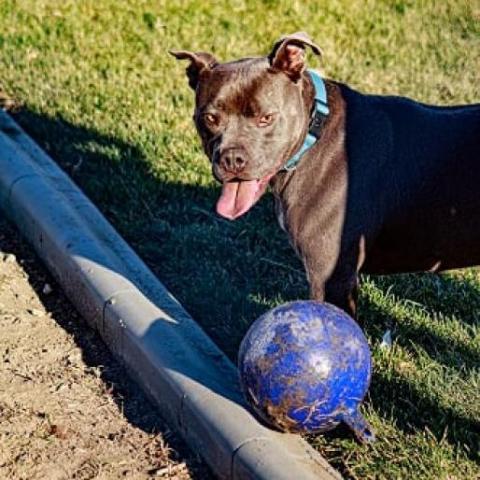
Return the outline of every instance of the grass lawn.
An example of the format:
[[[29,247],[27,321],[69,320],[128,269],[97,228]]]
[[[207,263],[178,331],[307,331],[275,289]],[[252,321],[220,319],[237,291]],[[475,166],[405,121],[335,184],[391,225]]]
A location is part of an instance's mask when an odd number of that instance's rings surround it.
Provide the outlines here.
[[[195,134],[191,118],[193,99],[184,77],[184,68],[165,52],[170,48],[200,49],[214,52],[220,60],[265,53],[281,34],[305,29],[324,48],[325,56],[321,65],[326,75],[365,91],[407,95],[426,102],[452,104],[480,101],[480,1],[451,0],[338,0],[310,2],[274,0],[221,2],[146,0],[4,0],[0,1],[0,90],[21,104],[17,119],[78,183],[226,353],[234,360],[239,342],[251,322],[266,309],[285,301],[308,296],[305,274],[272,216],[272,199],[268,195],[245,217],[232,223],[216,218],[211,208],[219,192]],[[364,411],[379,435],[374,446],[360,446],[341,428],[328,436],[308,439],[348,478],[480,479],[480,274],[473,269],[441,275],[413,275],[363,278],[360,311],[374,355],[375,373]],[[386,327],[394,330],[394,347],[385,352],[378,346]]]

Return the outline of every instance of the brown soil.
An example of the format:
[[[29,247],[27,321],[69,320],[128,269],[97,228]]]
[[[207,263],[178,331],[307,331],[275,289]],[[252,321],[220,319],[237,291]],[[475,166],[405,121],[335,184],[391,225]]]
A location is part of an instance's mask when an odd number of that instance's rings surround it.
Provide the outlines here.
[[[165,425],[137,385],[128,379],[124,369],[110,354],[98,336],[81,319],[25,243],[20,240],[17,232],[0,216],[0,479],[142,479],[147,478],[194,479],[210,479],[211,475],[199,459],[191,453]]]

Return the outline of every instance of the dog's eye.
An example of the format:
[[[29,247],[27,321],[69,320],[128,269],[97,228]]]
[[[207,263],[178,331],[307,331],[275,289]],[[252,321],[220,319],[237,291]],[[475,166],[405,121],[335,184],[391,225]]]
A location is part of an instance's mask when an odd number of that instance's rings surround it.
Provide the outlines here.
[[[265,127],[271,125],[275,117],[273,113],[269,113],[271,114],[268,114],[261,116],[258,122],[258,126],[261,127]]]
[[[218,117],[215,115],[211,113],[205,113],[203,116],[203,118],[206,124],[210,126],[217,126],[219,122],[218,121]]]

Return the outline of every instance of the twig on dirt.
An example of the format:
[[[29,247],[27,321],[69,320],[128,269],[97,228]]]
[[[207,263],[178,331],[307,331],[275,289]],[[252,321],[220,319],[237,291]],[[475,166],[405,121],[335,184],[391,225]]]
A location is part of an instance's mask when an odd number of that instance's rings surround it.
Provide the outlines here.
[[[24,380],[29,381],[33,381],[33,378],[28,375],[23,374],[16,371],[12,370],[12,372],[14,375],[24,379]]]

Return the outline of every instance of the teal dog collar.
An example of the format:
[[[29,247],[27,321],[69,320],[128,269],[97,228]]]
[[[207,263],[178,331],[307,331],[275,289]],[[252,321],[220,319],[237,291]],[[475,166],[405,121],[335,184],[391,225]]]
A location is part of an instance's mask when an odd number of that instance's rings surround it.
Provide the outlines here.
[[[327,94],[325,84],[321,76],[313,70],[307,70],[313,83],[315,91],[315,102],[308,132],[302,146],[296,154],[290,158],[283,168],[282,171],[290,171],[295,169],[301,158],[314,144],[319,137],[322,126],[325,118],[329,113]]]

